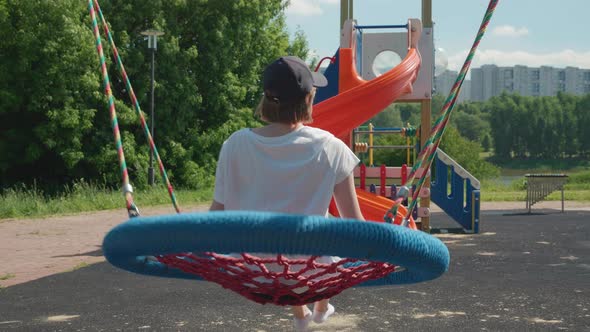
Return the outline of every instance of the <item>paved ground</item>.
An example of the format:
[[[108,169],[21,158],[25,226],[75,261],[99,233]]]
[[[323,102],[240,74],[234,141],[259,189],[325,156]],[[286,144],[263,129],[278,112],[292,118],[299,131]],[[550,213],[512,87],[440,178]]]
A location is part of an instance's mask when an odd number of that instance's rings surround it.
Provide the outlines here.
[[[349,289],[333,300],[338,313],[324,325],[312,325],[311,331],[590,331],[590,212],[579,208],[562,214],[555,210],[537,209],[534,215],[522,214],[520,210],[490,210],[482,212],[480,235],[438,234],[449,248],[452,258],[449,272],[435,281],[416,285]],[[227,331],[290,331],[291,317],[285,308],[253,304],[213,284],[142,276],[117,270],[100,260],[100,248],[92,245],[84,251],[71,251],[69,255],[58,252],[57,256],[83,257],[85,262],[92,256],[100,263],[30,281],[16,283],[0,290],[0,331]],[[434,213],[432,226],[452,225],[445,215]],[[55,248],[68,247],[64,237],[62,244],[35,252],[41,256],[53,252]],[[9,261],[14,253],[8,254],[0,242],[1,257]],[[23,236],[33,236],[28,229]],[[30,256],[20,256],[25,262]]]

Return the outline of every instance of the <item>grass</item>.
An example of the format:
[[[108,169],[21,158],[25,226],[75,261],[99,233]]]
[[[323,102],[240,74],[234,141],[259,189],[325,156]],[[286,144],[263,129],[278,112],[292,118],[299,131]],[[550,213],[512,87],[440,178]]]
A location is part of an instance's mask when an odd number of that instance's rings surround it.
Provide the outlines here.
[[[67,188],[62,193],[51,196],[46,195],[37,188],[31,188],[19,187],[6,189],[0,192],[0,219],[11,218],[26,218],[79,213],[83,212],[125,208],[125,201],[121,192],[107,188],[81,182]],[[137,190],[134,194],[135,203],[140,208],[150,206],[172,204],[165,188],[156,186],[156,187],[143,190]],[[207,202],[212,199],[212,188],[200,190],[176,190],[175,194],[180,206]]]
[[[481,197],[482,201],[524,201],[526,196],[526,184],[524,176],[507,184],[498,180],[484,180],[481,184]],[[564,187],[564,192],[565,200],[574,201],[585,201],[590,202],[590,171],[585,170],[583,171],[574,172],[568,176],[568,180]],[[545,200],[561,200],[561,191],[556,191],[549,195]]]
[[[71,272],[88,267],[89,266],[91,265],[85,262],[82,262],[80,263],[71,269],[70,268],[70,272]]]
[[[10,273],[6,273],[8,274],[0,275],[0,280],[7,280],[15,277],[15,275]]]
[[[15,277],[16,275],[10,273],[6,273],[8,274],[0,275],[0,281],[7,280]],[[5,288],[0,285],[0,291],[3,291],[4,289]]]
[[[502,168],[502,173],[506,175],[514,174],[517,175],[528,173],[574,173],[590,169],[590,160],[587,158],[570,158],[548,159],[524,158],[526,159],[514,159],[506,161],[495,160],[492,154],[485,153],[480,153],[480,156],[486,159],[496,165]]]
[[[60,194],[48,196],[36,188],[16,187],[3,190],[0,194],[0,219],[13,218],[27,218],[80,213],[84,212],[124,208],[125,202],[122,194],[118,191],[103,187],[81,182],[68,187]],[[499,180],[482,180],[481,197],[482,201],[488,202],[495,201],[524,201],[527,193],[523,176],[507,184]],[[590,170],[570,172],[568,182],[565,187],[565,199],[571,201],[581,201],[590,202]],[[160,205],[171,204],[167,191],[161,186],[136,191],[134,195],[135,201],[139,208]],[[201,190],[176,190],[175,193],[181,207],[194,204],[210,202],[213,195],[212,187]],[[545,200],[561,200],[561,192],[554,192]]]

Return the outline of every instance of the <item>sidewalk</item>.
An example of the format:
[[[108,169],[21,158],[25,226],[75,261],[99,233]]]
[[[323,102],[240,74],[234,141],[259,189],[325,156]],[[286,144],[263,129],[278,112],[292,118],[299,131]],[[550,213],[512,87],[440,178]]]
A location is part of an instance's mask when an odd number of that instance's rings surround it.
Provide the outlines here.
[[[516,211],[520,210],[523,212],[528,212],[525,202],[514,202],[482,202],[480,208],[481,212],[491,210],[496,211],[500,210],[511,211]],[[543,201],[537,203],[532,206],[532,211],[545,210],[549,209],[553,210],[553,209],[561,211],[561,201]],[[590,202],[565,201],[564,206],[565,211],[572,210],[590,211]],[[431,207],[431,212],[443,212],[440,208],[433,203]]]

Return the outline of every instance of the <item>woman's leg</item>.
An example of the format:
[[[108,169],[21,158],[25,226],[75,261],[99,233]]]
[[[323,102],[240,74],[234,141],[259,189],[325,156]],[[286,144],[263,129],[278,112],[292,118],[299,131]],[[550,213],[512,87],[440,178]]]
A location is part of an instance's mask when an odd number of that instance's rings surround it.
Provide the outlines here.
[[[293,320],[294,322],[294,326],[296,331],[306,331],[309,324],[312,319],[312,314],[310,310],[309,310],[307,306],[303,305],[304,306],[292,306],[292,311],[295,317]]]
[[[329,299],[323,299],[325,300],[317,301],[314,305],[314,311],[312,316],[312,320],[316,323],[320,324],[324,322],[335,312],[335,307],[334,309],[333,305],[329,304]]]
[[[292,311],[295,317],[296,318],[300,319],[304,318],[309,314],[312,312],[304,305],[301,306],[292,306]]]
[[[323,299],[325,300],[317,301],[314,305],[314,311],[319,312],[325,312],[328,310],[329,300],[330,299]]]

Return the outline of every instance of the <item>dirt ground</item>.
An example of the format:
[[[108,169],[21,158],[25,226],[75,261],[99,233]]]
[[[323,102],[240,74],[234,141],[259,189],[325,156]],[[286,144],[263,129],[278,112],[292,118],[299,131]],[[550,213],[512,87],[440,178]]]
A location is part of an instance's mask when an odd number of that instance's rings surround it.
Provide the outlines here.
[[[29,219],[0,219],[0,258],[3,263],[0,267],[0,288],[20,284],[54,274],[70,271],[95,263],[104,261],[101,249],[102,238],[111,228],[127,219],[126,211],[121,209],[47,218]],[[525,212],[524,202],[517,202],[487,203],[483,202],[481,208],[483,214],[490,210],[503,210],[515,212]],[[145,216],[175,213],[172,207],[146,208],[140,212]],[[536,204],[533,209],[561,209],[561,202],[550,201]],[[566,202],[565,209],[590,210],[590,204],[581,202]],[[208,206],[204,205],[185,207],[184,212],[195,211],[205,211]],[[441,211],[438,207],[432,206],[432,212]]]

